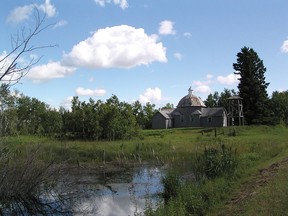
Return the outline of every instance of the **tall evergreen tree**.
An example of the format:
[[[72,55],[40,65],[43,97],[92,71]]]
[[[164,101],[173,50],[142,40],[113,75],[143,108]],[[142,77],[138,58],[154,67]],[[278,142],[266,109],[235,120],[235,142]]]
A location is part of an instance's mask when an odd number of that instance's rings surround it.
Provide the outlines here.
[[[269,101],[267,92],[267,88],[269,84],[265,80],[265,75],[266,69],[264,66],[263,61],[259,58],[257,53],[251,48],[243,47],[237,55],[237,63],[232,64],[235,70],[235,74],[240,75],[238,88],[239,90],[239,96],[243,98],[243,103],[244,115],[246,120],[248,124],[266,124],[269,120],[269,112],[268,105]]]

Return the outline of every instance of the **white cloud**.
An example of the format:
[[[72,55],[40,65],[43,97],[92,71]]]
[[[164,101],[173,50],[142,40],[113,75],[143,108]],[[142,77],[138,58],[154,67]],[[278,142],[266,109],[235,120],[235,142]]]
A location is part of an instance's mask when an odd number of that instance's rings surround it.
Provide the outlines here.
[[[175,54],[174,52],[174,57],[179,60],[182,60],[183,57],[181,53],[177,52]]]
[[[120,8],[124,10],[124,9],[128,8],[129,5],[128,4],[127,0],[112,0],[114,1],[110,0],[94,0],[96,4],[101,5],[99,6],[104,7],[107,5],[105,4],[110,4],[112,1],[115,5],[120,6]]]
[[[211,74],[207,74],[206,77],[209,81],[210,80],[213,78],[213,75]]]
[[[3,76],[4,74],[8,68],[12,64],[15,59],[17,55],[16,53],[13,53],[9,55],[6,51],[3,51],[0,55],[0,76]],[[15,72],[11,74],[7,74],[4,76],[1,81],[4,82],[10,83],[10,82],[14,83],[15,82],[23,76],[28,71],[24,70],[22,71]],[[30,61],[26,61],[24,58],[20,57],[18,58],[16,63],[18,69],[21,68],[25,68],[29,63],[33,57],[34,56],[29,56],[31,57]]]
[[[33,9],[33,5],[25,5],[25,6],[14,8],[16,9],[12,10],[6,20],[9,23],[18,23],[25,20],[29,19],[30,15],[31,16]]]
[[[238,78],[239,80],[239,75],[237,75],[233,73],[234,74],[230,74],[225,77],[226,76],[218,76],[217,79],[218,82],[225,85],[232,85],[237,83],[239,82]]]
[[[71,102],[73,98],[73,96],[70,96],[68,97],[64,100],[61,102],[61,106],[65,108],[66,109],[70,110],[71,108]]]
[[[104,89],[85,89],[81,87],[80,87],[76,89],[76,94],[79,96],[91,96],[89,97],[98,96],[102,96],[106,94],[106,90]]]
[[[203,93],[207,93],[207,94],[211,92],[211,88],[207,85],[199,85],[201,86],[197,86],[194,90],[196,91],[194,92]]]
[[[52,17],[56,15],[56,8],[50,2],[50,0],[45,0],[45,3],[40,5],[36,4],[25,5],[23,6],[17,7],[11,11],[9,15],[6,20],[9,23],[19,23],[28,19],[29,19],[32,14],[34,9],[36,8],[40,11],[41,11],[47,15],[47,17]]]
[[[159,34],[164,35],[176,34],[176,32],[173,28],[175,27],[173,27],[174,23],[172,21],[166,20],[164,22],[163,20],[160,24],[159,31],[158,29]]]
[[[282,45],[281,48],[281,52],[286,53],[288,53],[288,40],[285,40]]]
[[[56,23],[53,27],[54,29],[60,27],[61,27],[67,24],[67,21],[65,20],[60,20],[60,21]]]
[[[211,84],[211,82],[212,82],[210,78],[212,78],[212,75],[208,75],[210,74],[206,75],[206,76],[208,80],[204,81],[198,81],[200,80],[193,81],[193,86],[196,86],[194,90],[196,91],[194,92],[201,93],[210,93],[211,91],[211,87],[210,89],[209,84]]]
[[[188,38],[189,38],[193,35],[189,32],[185,32],[183,35]]]
[[[151,88],[146,89],[144,93],[139,96],[139,100],[141,103],[145,103],[149,102],[152,103],[162,100],[162,95],[161,90],[157,87],[153,89]]]
[[[56,9],[50,2],[50,0],[45,0],[45,3],[37,6],[39,10],[43,11],[48,17],[54,17],[56,14]]]
[[[142,28],[137,29],[133,27],[125,25],[109,27],[104,29],[100,29],[90,37],[74,46],[69,54],[64,54],[63,63],[67,65],[94,69],[99,68],[130,68],[141,65],[148,65],[154,61],[167,62],[166,55],[166,48],[160,43],[156,42],[155,38],[147,35]]]
[[[48,64],[44,65],[38,65],[32,68],[31,69],[27,75],[27,78],[37,82],[45,80],[53,79],[58,78],[62,78],[71,74],[76,70],[76,68],[64,66],[59,62],[49,62]]]

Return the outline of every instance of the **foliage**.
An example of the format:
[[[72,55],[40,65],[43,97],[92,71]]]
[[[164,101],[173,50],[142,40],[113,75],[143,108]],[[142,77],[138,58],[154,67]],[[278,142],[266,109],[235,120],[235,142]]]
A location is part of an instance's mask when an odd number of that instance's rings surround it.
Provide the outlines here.
[[[0,87],[0,124],[1,126],[0,133],[5,136],[10,135],[41,135],[56,136],[60,138],[87,139],[97,140],[102,139],[112,140],[121,139],[130,139],[138,135],[140,127],[147,128],[151,128],[152,118],[155,112],[155,105],[148,103],[143,107],[138,101],[131,105],[125,102],[120,102],[117,96],[113,95],[105,102],[99,100],[95,102],[91,97],[88,101],[80,101],[79,97],[73,97],[71,104],[71,109],[67,110],[62,107],[58,110],[49,107],[49,105],[35,98],[31,98],[22,94],[11,92],[8,85],[2,84]]]
[[[245,118],[248,124],[266,124],[270,122],[270,113],[267,104],[269,103],[267,91],[268,84],[265,80],[265,75],[266,69],[264,66],[263,61],[259,58],[257,53],[251,48],[243,47],[237,55],[237,63],[233,63],[233,67],[236,72],[234,73],[240,76],[240,81],[238,85],[239,92],[239,96],[243,98],[243,106]]]
[[[271,102],[272,106],[271,107],[272,112],[278,124],[283,123],[286,125],[288,125],[288,91],[278,92],[279,91],[275,91],[272,93]]]
[[[224,91],[219,94],[219,92],[210,93],[207,97],[207,98],[204,102],[207,107],[223,107],[228,111],[229,109],[228,98],[236,95],[236,93],[234,89],[230,90],[225,88]]]
[[[196,177],[199,179],[205,178],[210,179],[214,179],[220,176],[233,176],[237,167],[236,149],[234,151],[231,147],[227,148],[223,143],[222,145],[216,148],[215,147],[211,147],[205,148],[204,152],[202,155],[198,155],[196,158],[194,170]]]
[[[149,211],[149,215],[209,215],[212,211],[218,213],[217,208],[223,208],[223,212],[226,212],[225,203],[229,201],[232,191],[236,191],[238,186],[258,173],[260,169],[275,161],[281,160],[281,158],[287,157],[288,150],[287,143],[287,128],[282,125],[278,126],[251,126],[235,127],[238,136],[229,136],[229,132],[232,128],[222,128],[223,132],[216,137],[207,135],[201,135],[202,129],[189,128],[181,129],[157,130],[143,130],[141,139],[107,141],[101,140],[97,141],[69,140],[55,140],[48,137],[30,136],[19,136],[2,138],[0,145],[3,153],[9,151],[11,155],[15,155],[16,160],[10,160],[11,164],[19,161],[18,165],[25,164],[27,148],[31,148],[40,145],[42,150],[38,156],[37,163],[41,166],[49,164],[53,160],[56,165],[68,160],[67,165],[76,165],[80,168],[84,168],[103,167],[103,163],[107,166],[128,166],[148,162],[155,165],[159,165],[168,164],[171,168],[173,173],[177,172],[177,178],[172,178],[171,182],[180,182],[180,186],[176,192],[176,196],[168,201],[166,205],[160,205],[156,212],[153,210]],[[216,162],[223,151],[220,143],[225,143],[225,151],[228,159],[223,161],[229,161],[229,146],[231,146],[231,155],[237,157],[236,172],[232,172],[232,177],[229,171],[220,176],[208,179],[207,177],[202,178],[201,181],[196,182],[193,173],[197,157],[202,157],[203,161],[209,154]],[[210,155],[210,151],[205,157],[205,149],[217,149],[217,153]],[[17,170],[18,174],[23,169],[23,165],[22,168]],[[234,149],[237,149],[237,156]],[[270,198],[269,202],[274,202]]]
[[[181,186],[181,182],[179,174],[178,174],[175,172],[168,172],[165,177],[164,176],[161,180],[164,190],[162,194],[162,196],[164,200],[165,203],[169,203],[167,202],[172,199],[177,197],[179,190]]]
[[[77,96],[72,99],[72,106],[71,111],[63,111],[63,131],[64,135],[69,134],[72,138],[93,139],[105,139],[109,140],[122,139],[127,139],[131,138],[136,135],[139,127],[137,125],[136,118],[133,114],[133,110],[131,105],[127,103],[118,101],[118,97],[114,95],[104,103],[101,101],[96,102],[91,98],[88,103],[84,101],[82,103]]]
[[[160,108],[163,109],[173,109],[174,107],[174,105],[170,103],[168,103],[163,107]]]

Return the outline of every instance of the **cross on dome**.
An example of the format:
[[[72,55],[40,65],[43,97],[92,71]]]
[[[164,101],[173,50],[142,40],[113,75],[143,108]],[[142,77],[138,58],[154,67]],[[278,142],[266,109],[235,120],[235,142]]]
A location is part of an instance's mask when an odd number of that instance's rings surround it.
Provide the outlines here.
[[[188,90],[188,94],[191,98],[193,91],[193,90],[190,85],[190,88]]]

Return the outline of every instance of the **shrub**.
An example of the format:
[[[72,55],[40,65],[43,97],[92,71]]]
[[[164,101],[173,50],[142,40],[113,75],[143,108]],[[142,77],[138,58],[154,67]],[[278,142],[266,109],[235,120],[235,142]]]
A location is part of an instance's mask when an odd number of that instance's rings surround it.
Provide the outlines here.
[[[196,178],[199,180],[203,178],[212,179],[214,179],[218,177],[223,176],[231,177],[235,172],[237,165],[236,150],[232,150],[232,148],[231,147],[227,148],[223,143],[221,146],[217,147],[213,147],[205,148],[204,153],[200,155],[197,156],[194,165],[194,170]]]
[[[181,187],[181,183],[180,176],[175,172],[168,172],[166,176],[162,178],[161,182],[162,182],[164,190],[162,195],[165,203],[166,203],[170,200],[174,198],[178,195],[180,187]]]

